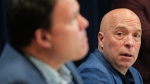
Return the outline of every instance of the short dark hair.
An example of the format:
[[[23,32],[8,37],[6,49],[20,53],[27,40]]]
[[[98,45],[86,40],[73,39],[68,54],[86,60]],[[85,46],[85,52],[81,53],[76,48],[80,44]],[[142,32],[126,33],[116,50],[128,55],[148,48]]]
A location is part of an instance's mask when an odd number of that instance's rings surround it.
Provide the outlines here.
[[[34,34],[37,29],[40,28],[44,29],[45,30],[49,30],[49,29],[51,26],[51,15],[53,11],[54,5],[55,7],[56,0],[7,0],[8,5],[7,8],[7,24],[8,30],[9,42],[15,46],[18,47],[24,47],[30,44],[31,40],[34,38]]]

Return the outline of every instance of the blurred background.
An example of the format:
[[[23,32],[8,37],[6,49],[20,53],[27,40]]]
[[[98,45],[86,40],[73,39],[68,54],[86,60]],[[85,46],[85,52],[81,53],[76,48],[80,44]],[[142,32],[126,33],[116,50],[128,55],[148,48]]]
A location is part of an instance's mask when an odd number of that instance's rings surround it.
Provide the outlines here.
[[[98,35],[100,23],[102,18],[107,12],[111,10],[112,1],[114,0],[78,0],[78,1],[80,5],[80,12],[89,22],[89,27],[87,28],[87,32],[89,44],[89,51],[86,57],[83,59],[79,61],[75,62],[76,66],[79,66],[82,62],[86,60],[89,54],[95,50],[96,47],[97,49],[98,44],[97,35]]]

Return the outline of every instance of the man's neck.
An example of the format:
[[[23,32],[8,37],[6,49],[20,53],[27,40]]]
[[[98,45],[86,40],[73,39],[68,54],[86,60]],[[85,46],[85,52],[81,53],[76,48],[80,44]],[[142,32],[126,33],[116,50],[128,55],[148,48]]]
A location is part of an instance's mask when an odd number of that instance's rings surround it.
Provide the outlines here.
[[[61,59],[56,56],[53,56],[49,54],[47,56],[46,52],[43,51],[43,52],[35,49],[34,47],[34,49],[30,47],[25,47],[27,48],[22,48],[22,49],[25,53],[30,55],[42,61],[53,68],[53,69],[58,70],[64,63]]]

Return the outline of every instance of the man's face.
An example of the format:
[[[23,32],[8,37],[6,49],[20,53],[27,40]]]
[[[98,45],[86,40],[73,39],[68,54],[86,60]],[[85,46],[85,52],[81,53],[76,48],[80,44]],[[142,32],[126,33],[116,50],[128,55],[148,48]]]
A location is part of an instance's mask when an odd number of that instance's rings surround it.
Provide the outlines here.
[[[112,65],[114,67],[117,69],[127,69],[136,61],[140,47],[141,41],[141,26],[140,22],[138,18],[133,16],[129,14],[130,15],[123,15],[119,16],[115,15],[113,20],[110,20],[109,24],[108,22],[109,27],[107,31],[107,32],[104,33],[103,48],[103,53],[105,57]]]
[[[88,39],[86,33],[86,27],[88,26],[88,22],[85,18],[80,15],[79,10],[79,5],[76,0],[57,0],[57,2],[54,9],[52,19],[51,37],[52,39],[52,48],[53,54],[66,61],[71,60],[78,60],[84,57],[87,53],[89,48],[88,45]]]

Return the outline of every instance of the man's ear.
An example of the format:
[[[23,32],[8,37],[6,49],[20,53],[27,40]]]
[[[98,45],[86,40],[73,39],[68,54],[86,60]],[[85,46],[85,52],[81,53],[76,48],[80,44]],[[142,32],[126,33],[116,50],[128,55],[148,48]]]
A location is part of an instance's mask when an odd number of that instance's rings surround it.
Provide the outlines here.
[[[35,33],[35,39],[39,46],[43,47],[44,48],[50,48],[51,46],[51,36],[49,31],[44,30],[40,28],[36,30]]]
[[[98,44],[101,49],[103,49],[103,45],[104,37],[104,33],[100,32],[98,34]]]

